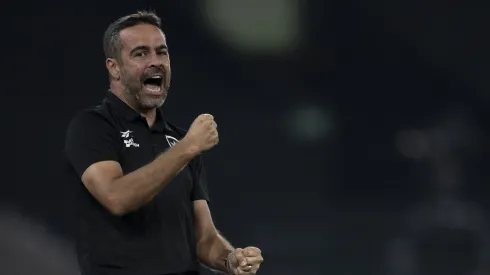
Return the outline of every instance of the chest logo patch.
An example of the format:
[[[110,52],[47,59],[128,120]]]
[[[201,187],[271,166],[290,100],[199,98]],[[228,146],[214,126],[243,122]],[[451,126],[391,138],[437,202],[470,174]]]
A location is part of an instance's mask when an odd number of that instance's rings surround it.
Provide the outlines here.
[[[165,135],[167,141],[170,147],[172,147],[179,142],[179,140],[171,136],[167,135]]]
[[[134,139],[131,134],[133,132],[129,130],[126,131],[122,132],[120,132],[126,147],[131,147],[131,146],[135,147],[139,147],[139,144],[134,142]]]

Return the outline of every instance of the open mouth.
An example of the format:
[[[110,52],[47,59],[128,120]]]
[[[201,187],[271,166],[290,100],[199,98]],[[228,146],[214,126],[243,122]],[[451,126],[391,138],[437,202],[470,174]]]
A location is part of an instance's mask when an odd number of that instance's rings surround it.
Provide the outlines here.
[[[151,92],[157,93],[161,92],[162,88],[163,78],[161,75],[156,75],[146,79],[143,83],[144,86]]]

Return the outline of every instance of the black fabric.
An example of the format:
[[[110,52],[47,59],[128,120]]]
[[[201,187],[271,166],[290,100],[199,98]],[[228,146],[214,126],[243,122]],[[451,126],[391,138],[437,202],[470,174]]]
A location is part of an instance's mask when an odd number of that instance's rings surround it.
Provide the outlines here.
[[[76,219],[77,253],[82,274],[92,275],[175,274],[199,270],[195,249],[193,200],[209,200],[201,155],[196,158],[167,185],[152,201],[135,212],[120,216],[111,215],[88,191],[81,181],[81,176],[90,165],[102,161],[110,160],[119,162],[125,174],[129,173],[147,164],[160,154],[169,148],[172,141],[179,140],[185,136],[185,131],[170,124],[163,117],[160,109],[154,126],[151,130],[143,118],[112,93],[108,93],[103,102],[94,108],[81,111],[71,120],[66,134],[65,149],[67,163],[67,183],[76,187]]]

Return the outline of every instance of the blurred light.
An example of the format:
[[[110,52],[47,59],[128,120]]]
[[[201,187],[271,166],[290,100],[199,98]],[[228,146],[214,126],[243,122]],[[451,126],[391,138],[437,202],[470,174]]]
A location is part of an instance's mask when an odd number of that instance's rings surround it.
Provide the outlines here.
[[[418,159],[426,157],[429,155],[430,145],[428,140],[426,136],[423,132],[415,130],[404,130],[397,134],[396,141],[396,145],[400,153],[407,158]]]
[[[299,40],[299,0],[269,0],[265,1],[257,0],[249,0],[245,1],[237,0],[205,0],[200,2],[202,3],[202,12],[205,22],[223,41],[236,50],[246,53],[254,54],[258,53],[271,54],[282,54],[292,52],[296,47]]]
[[[0,256],[0,274],[7,274],[66,275],[72,275],[79,274],[77,261],[72,244],[60,238],[53,234],[43,225],[21,215],[20,213],[4,209],[0,209]]]
[[[333,130],[333,122],[331,117],[326,110],[318,106],[311,105],[307,106],[300,106],[293,110],[287,120],[286,126],[291,136],[299,141],[315,141],[323,139]]]

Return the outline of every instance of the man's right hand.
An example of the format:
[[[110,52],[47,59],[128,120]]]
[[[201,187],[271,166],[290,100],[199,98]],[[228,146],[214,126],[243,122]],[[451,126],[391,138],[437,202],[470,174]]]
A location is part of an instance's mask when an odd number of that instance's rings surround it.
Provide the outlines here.
[[[200,153],[209,150],[219,143],[219,137],[217,129],[217,125],[215,121],[213,116],[209,114],[202,114],[197,117],[192,124],[183,140]]]

